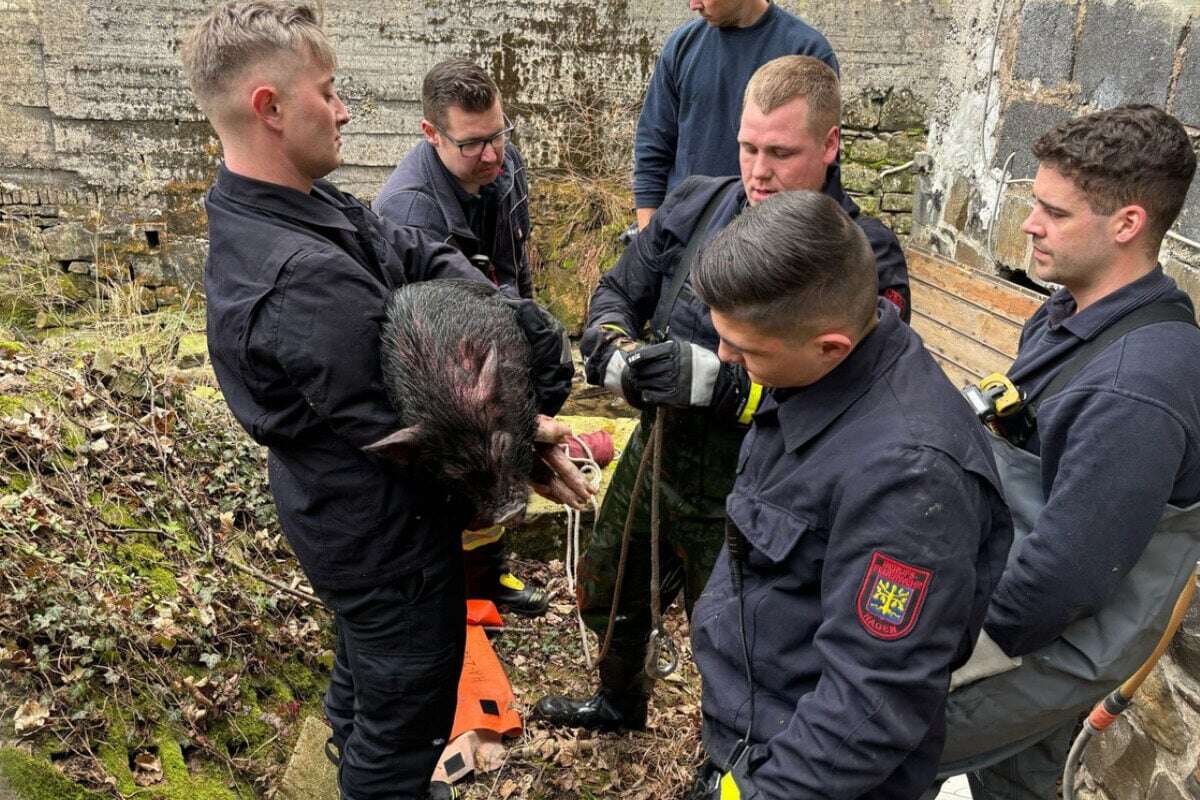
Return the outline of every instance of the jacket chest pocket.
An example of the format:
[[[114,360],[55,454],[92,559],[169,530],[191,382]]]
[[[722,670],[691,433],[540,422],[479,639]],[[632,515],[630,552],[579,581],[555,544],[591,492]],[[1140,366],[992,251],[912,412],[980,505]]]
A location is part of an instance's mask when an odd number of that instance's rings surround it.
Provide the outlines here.
[[[741,532],[752,548],[751,560],[760,555],[771,566],[778,567],[792,559],[793,552],[803,543],[815,543],[811,540],[819,537],[814,521],[792,511],[734,491],[727,504],[727,510],[731,520]]]

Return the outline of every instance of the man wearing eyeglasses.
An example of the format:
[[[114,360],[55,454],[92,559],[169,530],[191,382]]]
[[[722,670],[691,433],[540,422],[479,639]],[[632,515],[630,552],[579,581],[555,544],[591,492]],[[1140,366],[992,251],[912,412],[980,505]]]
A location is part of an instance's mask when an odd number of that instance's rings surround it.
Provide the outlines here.
[[[467,59],[451,59],[435,65],[424,78],[422,89],[422,140],[405,156],[383,186],[373,205],[374,212],[399,224],[416,227],[462,251],[496,286],[525,298],[533,297],[526,245],[529,233],[528,192],[524,161],[510,141],[514,129],[504,113],[497,85],[483,69]],[[539,616],[547,611],[548,599],[544,589],[528,585],[509,572],[501,538],[503,530],[497,527],[463,534],[469,596],[491,599],[501,607],[526,616]]]
[[[425,76],[422,89],[422,140],[406,155],[386,181],[373,205],[374,212],[399,224],[421,228],[465,253],[498,285],[505,286],[529,299],[533,293],[525,248],[529,232],[528,193],[524,162],[516,148],[509,143],[513,128],[504,113],[496,84],[481,67],[465,59],[451,59],[435,65]]]

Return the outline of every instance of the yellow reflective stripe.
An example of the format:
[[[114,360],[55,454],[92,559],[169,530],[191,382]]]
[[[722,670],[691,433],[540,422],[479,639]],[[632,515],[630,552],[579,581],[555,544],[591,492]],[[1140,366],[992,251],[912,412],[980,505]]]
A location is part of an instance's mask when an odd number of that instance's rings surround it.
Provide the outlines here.
[[[763,390],[763,386],[759,384],[752,382],[750,386],[750,390],[746,402],[738,419],[738,424],[750,424],[754,414],[757,410],[761,402]]]
[[[601,324],[599,329],[621,333],[622,335],[629,336],[628,332],[616,324],[609,323],[605,324]]]
[[[504,533],[504,528],[501,524],[477,530],[463,530],[462,535],[462,549],[467,552],[499,541]]]
[[[514,575],[510,573],[503,573],[499,579],[499,583],[503,586],[514,591],[524,591],[525,587],[524,583]]]
[[[741,796],[740,791],[731,773],[726,772],[723,776],[720,782],[720,800],[740,800]]]

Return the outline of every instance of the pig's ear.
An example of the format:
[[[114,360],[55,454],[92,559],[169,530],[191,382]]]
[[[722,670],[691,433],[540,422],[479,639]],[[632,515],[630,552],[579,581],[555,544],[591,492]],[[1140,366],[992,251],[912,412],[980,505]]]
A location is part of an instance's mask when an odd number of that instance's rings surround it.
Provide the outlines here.
[[[492,343],[481,367],[475,384],[471,392],[471,399],[477,406],[484,407],[491,403],[498,393],[500,359],[497,346]]]
[[[513,446],[514,438],[512,434],[502,431],[496,431],[492,433],[491,444],[492,455],[495,460],[499,462],[506,460]]]
[[[381,439],[362,448],[364,452],[375,455],[382,456],[401,463],[410,463],[418,457],[421,450],[424,433],[423,429],[419,425],[401,429]]]

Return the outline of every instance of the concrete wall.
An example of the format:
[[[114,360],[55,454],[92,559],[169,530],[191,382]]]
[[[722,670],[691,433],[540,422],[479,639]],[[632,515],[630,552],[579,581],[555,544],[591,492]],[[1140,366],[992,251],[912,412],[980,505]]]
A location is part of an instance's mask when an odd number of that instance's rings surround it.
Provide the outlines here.
[[[461,54],[490,65],[520,126],[525,150],[535,168],[622,162],[627,155],[578,151],[579,126],[588,123],[622,126],[607,142],[624,144],[661,42],[673,28],[690,17],[683,0],[533,0],[522,5],[496,0],[431,4],[402,0],[386,2],[327,0],[325,22],[341,58],[339,86],[354,116],[346,132],[346,166],[334,176],[350,190],[369,195],[404,151],[416,141],[420,78],[434,62]],[[134,198],[210,178],[217,147],[182,82],[178,61],[179,39],[209,5],[201,0],[8,0],[0,6],[0,116],[7,121],[0,133],[0,205],[52,205],[93,197]],[[929,61],[941,39],[940,22],[947,19],[948,0],[874,0],[858,3],[848,12],[833,0],[781,3],[826,28],[841,56],[849,96],[865,91],[882,101],[894,87],[928,100],[937,83]]]
[[[143,267],[175,250],[174,264],[158,270],[170,282],[200,253],[204,222],[200,198],[214,172],[220,148],[182,81],[178,52],[182,36],[208,8],[208,0],[2,0],[0,8],[0,218],[31,220],[34,227],[68,226],[51,237],[65,244],[52,258],[80,270],[106,252],[119,259],[141,258]],[[521,129],[519,142],[536,173],[566,168],[591,174],[627,174],[633,128],[644,88],[665,35],[691,16],[684,0],[449,0],[441,4],[401,0],[325,0],[326,25],[340,57],[339,86],[353,117],[345,133],[345,164],[332,178],[363,197],[371,197],[397,159],[417,140],[420,78],[431,65],[449,56],[467,56],[489,65],[501,86],[511,116]],[[825,29],[841,57],[847,100],[857,104],[865,137],[892,133],[890,121],[904,117],[906,127],[918,127],[937,84],[936,59],[949,17],[950,0],[860,0],[849,7],[837,0],[783,0],[780,4]],[[29,242],[0,235],[0,252]],[[882,182],[874,182],[875,206],[884,206]],[[882,169],[905,159],[868,162]],[[906,205],[890,197],[886,205],[899,210]]]
[[[1183,121],[1200,145],[1200,7],[1192,0],[1007,0],[1003,2],[955,1],[939,81],[942,89],[933,102],[928,150],[915,201],[913,240],[947,256],[989,272],[1022,279],[1031,262],[1028,239],[1019,229],[1031,205],[1028,180],[1037,168],[1028,147],[1046,128],[1084,112],[1130,102],[1152,102],[1168,109]],[[1177,800],[1200,797],[1200,607],[1195,603],[1180,634],[1137,698],[1135,707],[1089,749],[1080,797],[1095,800]],[[1200,239],[1200,184],[1193,185],[1186,209],[1161,255],[1165,268],[1200,301],[1200,246],[1190,243]]]

